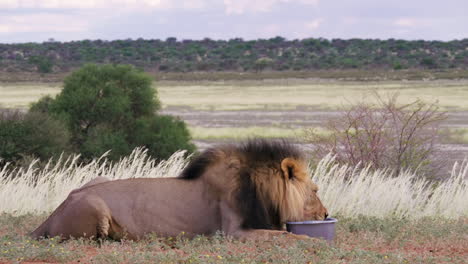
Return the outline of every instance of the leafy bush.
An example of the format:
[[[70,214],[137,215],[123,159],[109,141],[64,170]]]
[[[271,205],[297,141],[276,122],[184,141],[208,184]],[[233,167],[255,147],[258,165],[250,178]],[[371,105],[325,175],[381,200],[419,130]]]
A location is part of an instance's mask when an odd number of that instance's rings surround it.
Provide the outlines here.
[[[51,73],[53,69],[53,63],[51,59],[52,58],[47,57],[37,56],[32,56],[29,60],[30,63],[36,66],[37,70],[37,72],[42,73]]]
[[[352,166],[363,165],[368,165],[375,169],[390,168],[397,176],[403,169],[418,170],[419,174],[431,177],[436,176],[441,166],[435,154],[435,146],[440,122],[446,118],[445,112],[440,112],[436,103],[429,104],[419,100],[406,104],[401,105],[397,104],[397,95],[393,95],[386,100],[375,94],[378,103],[376,105],[368,103],[360,103],[343,112],[339,117],[329,120],[325,127],[332,133],[328,135],[319,134],[312,130],[306,131],[306,140],[316,145],[315,154],[316,159],[321,159],[331,152],[336,156],[336,161],[342,164],[348,164]]]
[[[190,142],[191,136],[184,122],[180,119],[165,115],[157,116],[146,117],[138,119],[133,136],[132,141],[138,146],[143,146],[149,150],[149,154],[155,157],[160,157],[166,159],[170,157],[176,150],[183,149],[192,152],[195,150],[195,146]]]
[[[0,159],[1,157],[0,166],[4,166],[8,161],[14,165],[19,165],[28,157],[46,160],[56,155],[68,150],[69,134],[65,126],[62,122],[55,120],[44,114],[40,113],[29,113],[25,114],[18,111],[6,111],[0,112]]]
[[[48,96],[44,96],[41,98],[36,102],[31,104],[31,106],[29,110],[31,112],[37,112],[45,114],[48,114],[50,111],[50,107],[52,103],[54,100],[51,96],[47,95]]]
[[[160,107],[160,103],[157,98],[156,91],[152,86],[152,78],[145,73],[129,65],[99,65],[88,64],[65,78],[63,91],[54,99],[46,96],[31,107],[31,111],[36,112],[48,113],[55,118],[64,121],[67,125],[71,133],[71,144],[75,152],[81,153],[84,158],[89,160],[100,156],[111,149],[108,159],[116,160],[123,156],[129,154],[136,146],[146,146],[154,158],[167,158],[174,152],[180,149],[193,151],[194,147],[190,142],[190,136],[184,122],[179,120],[174,120],[170,117],[160,117],[155,114]],[[150,122],[145,125],[141,122]]]
[[[112,160],[116,160],[122,156],[125,155],[131,151],[129,144],[126,140],[126,136],[124,132],[118,130],[114,130],[110,127],[102,125],[99,125],[90,129],[89,135],[83,143],[81,150],[81,154],[85,157],[89,157],[100,156],[107,152],[107,151],[112,150],[106,157]]]

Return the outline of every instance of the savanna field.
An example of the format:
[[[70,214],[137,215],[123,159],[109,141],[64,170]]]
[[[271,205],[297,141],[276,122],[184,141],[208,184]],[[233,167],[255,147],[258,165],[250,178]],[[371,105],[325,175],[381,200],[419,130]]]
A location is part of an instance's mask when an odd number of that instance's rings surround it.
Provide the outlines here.
[[[376,91],[383,95],[398,92],[403,104],[418,99],[438,102],[441,111],[447,111],[448,117],[442,124],[441,155],[447,160],[442,173],[444,179],[436,182],[420,177],[417,171],[402,171],[394,178],[387,169],[372,170],[368,167],[339,165],[332,156],[325,157],[319,163],[310,165],[310,175],[320,188],[318,193],[331,216],[338,219],[336,237],[331,245],[321,240],[297,241],[280,238],[265,242],[241,242],[219,235],[188,240],[182,237],[162,238],[152,235],[138,242],[124,240],[120,242],[106,241],[101,245],[91,240],[73,240],[59,243],[56,239],[34,241],[26,235],[38,226],[66,197],[70,191],[77,188],[99,175],[113,179],[139,177],[175,177],[188,162],[182,152],[175,153],[167,161],[159,163],[149,157],[146,151],[138,148],[130,155],[117,162],[104,161],[105,157],[83,165],[75,155],[47,165],[35,163],[21,167],[6,166],[0,172],[0,263],[466,263],[468,256],[468,163],[463,162],[466,153],[468,124],[467,117],[468,82],[460,80],[353,82],[327,80],[287,79],[270,81],[210,81],[186,82],[168,81],[154,83],[163,106],[162,113],[179,116],[186,121],[199,150],[220,142],[230,142],[254,136],[275,138],[288,137],[308,151],[311,146],[302,140],[304,129],[315,128],[323,134],[328,134],[322,123],[353,103],[371,98],[370,94]],[[54,95],[60,92],[61,84],[27,83],[0,84],[0,107],[27,109],[29,104],[44,95]]]

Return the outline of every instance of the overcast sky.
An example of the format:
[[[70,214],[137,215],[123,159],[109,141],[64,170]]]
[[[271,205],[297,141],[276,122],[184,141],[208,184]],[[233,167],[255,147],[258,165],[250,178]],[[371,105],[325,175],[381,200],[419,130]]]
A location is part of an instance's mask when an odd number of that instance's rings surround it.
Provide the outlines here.
[[[468,38],[468,0],[274,0],[0,0],[0,43],[41,42],[53,38],[60,41],[91,39],[111,40],[132,38],[161,39],[172,37],[179,39],[202,39],[206,37],[213,39],[226,39],[237,38],[252,39],[282,36],[288,39],[305,38],[358,38],[448,40]]]

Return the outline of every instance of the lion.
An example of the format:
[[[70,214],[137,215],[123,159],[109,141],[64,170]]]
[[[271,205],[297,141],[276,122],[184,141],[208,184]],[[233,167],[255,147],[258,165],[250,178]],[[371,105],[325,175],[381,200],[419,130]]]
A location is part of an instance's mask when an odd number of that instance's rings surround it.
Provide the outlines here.
[[[193,158],[177,178],[137,178],[118,180],[99,179],[71,192],[46,221],[30,234],[33,238],[43,238],[60,236],[61,240],[81,237],[99,239],[109,238],[117,240],[124,239],[138,240],[150,233],[165,237],[173,237],[182,234],[186,237],[191,238],[197,235],[212,235],[218,231],[238,239],[268,240],[275,236],[284,235],[303,240],[304,236],[291,234],[283,230],[286,221],[322,220],[327,217],[327,211],[317,195],[318,187],[310,179],[304,154],[292,144],[282,140],[252,139],[239,144],[228,144],[208,149]]]
[[[81,188],[82,188],[93,185],[109,181],[111,180],[105,177],[99,176],[97,177],[83,185]]]

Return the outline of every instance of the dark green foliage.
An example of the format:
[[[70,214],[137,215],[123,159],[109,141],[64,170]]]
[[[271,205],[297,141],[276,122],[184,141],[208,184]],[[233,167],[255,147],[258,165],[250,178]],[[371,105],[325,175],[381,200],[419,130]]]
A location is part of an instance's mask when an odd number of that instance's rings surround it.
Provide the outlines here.
[[[61,43],[57,42],[14,44],[0,44],[2,56],[0,64],[23,71],[33,71],[48,72],[52,70],[67,72],[73,67],[78,67],[86,63],[122,63],[131,64],[142,68],[170,72],[209,71],[259,71],[266,69],[275,71],[337,69],[380,69],[384,70],[405,68],[412,69],[448,69],[455,68],[468,69],[468,39],[456,40],[446,42],[438,41],[411,41],[390,39],[386,40],[370,39],[335,39],[311,38],[300,40],[287,40],[281,37],[245,41],[239,38],[228,40],[178,40],[172,37],[165,40],[117,40],[113,41],[87,40]],[[271,58],[266,66],[260,58]]]
[[[427,57],[425,58],[423,58],[420,63],[423,66],[430,69],[434,69],[437,68],[437,63],[433,58]]]
[[[31,106],[31,112],[46,113],[66,124],[71,134],[70,144],[75,152],[81,153],[84,159],[89,160],[100,156],[111,149],[108,159],[116,160],[123,156],[128,155],[135,147],[144,146],[148,148],[150,154],[156,158],[167,158],[174,152],[180,149],[193,151],[194,147],[190,142],[190,135],[183,121],[178,120],[165,116],[157,116],[156,111],[161,107],[156,95],[156,91],[152,86],[152,79],[146,74],[132,66],[126,65],[101,65],[90,64],[84,66],[67,77],[64,82],[63,91],[54,99],[46,96]]]
[[[160,106],[155,94],[155,89],[152,88],[152,80],[144,73],[135,70],[132,66],[122,65],[107,65],[99,66],[91,64],[83,67],[66,78],[64,82],[64,88],[54,101],[51,107],[52,112],[58,117],[66,121],[73,135],[72,140],[73,144],[79,146],[86,141],[91,129],[99,125],[107,126],[115,130],[124,130],[130,127],[134,126],[135,119],[141,116],[151,116]]]
[[[47,95],[48,96],[43,96],[43,97],[39,99],[39,101],[32,103],[30,107],[30,112],[37,112],[46,114],[49,113],[50,109],[50,107],[54,99],[51,96]]]
[[[176,151],[182,149],[192,152],[195,150],[195,146],[190,141],[190,134],[185,124],[182,120],[166,115],[162,115],[160,116],[156,116],[144,117],[137,120],[136,127],[134,132],[132,141],[139,146],[143,146],[149,149],[149,154],[155,157],[167,158]]]
[[[393,63],[393,69],[396,70],[400,70],[405,69],[405,67],[401,62],[397,61]]]
[[[0,114],[0,157],[4,160],[0,161],[0,166],[3,166],[5,163],[10,162],[15,165],[19,165],[25,157],[34,158],[39,158],[42,160],[47,160],[52,157],[68,150],[69,135],[68,131],[63,123],[57,120],[52,119],[48,115],[37,112],[25,113],[5,111]]]
[[[116,160],[122,156],[124,156],[128,154],[132,151],[132,147],[128,143],[126,139],[126,135],[124,131],[114,130],[110,127],[99,125],[90,129],[89,134],[86,138],[81,147],[81,154],[85,157],[90,159],[94,157],[98,157],[103,155],[107,151],[111,150],[107,157],[112,160]]]
[[[29,60],[30,63],[36,66],[38,72],[41,73],[51,73],[53,68],[53,64],[52,59],[48,58],[50,57],[36,56],[32,56]]]
[[[264,57],[257,59],[254,64],[254,67],[256,71],[261,71],[265,69],[267,67],[273,63],[273,60],[269,58],[265,57]]]

